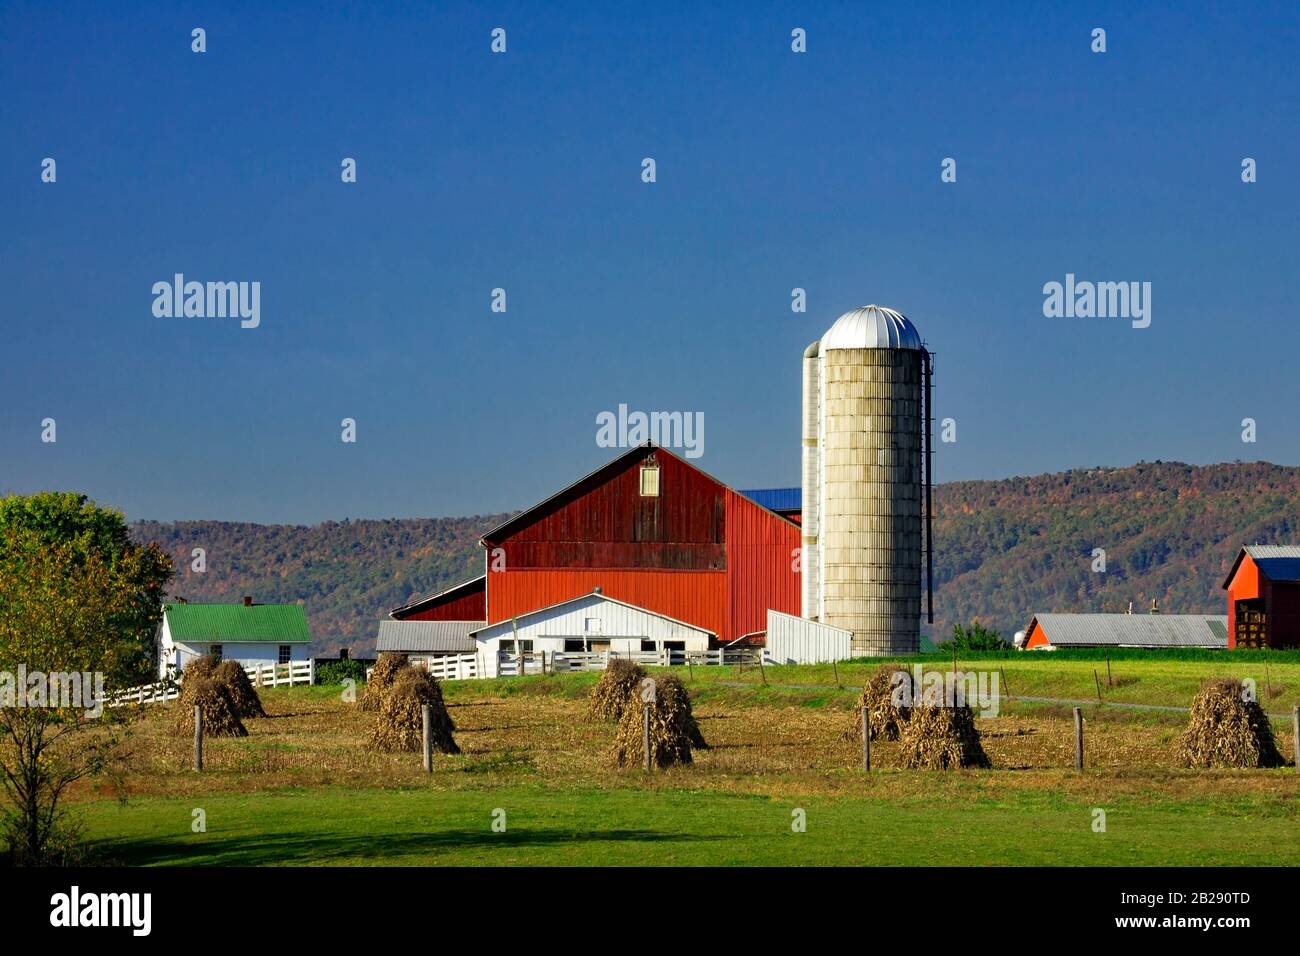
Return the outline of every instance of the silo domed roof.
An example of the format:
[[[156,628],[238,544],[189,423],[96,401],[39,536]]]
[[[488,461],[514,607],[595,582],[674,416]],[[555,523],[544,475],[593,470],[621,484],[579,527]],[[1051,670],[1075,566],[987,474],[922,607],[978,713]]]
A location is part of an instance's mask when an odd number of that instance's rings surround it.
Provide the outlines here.
[[[873,348],[922,349],[920,336],[914,325],[904,316],[895,310],[875,305],[868,305],[847,312],[838,319],[820,340],[821,350]]]

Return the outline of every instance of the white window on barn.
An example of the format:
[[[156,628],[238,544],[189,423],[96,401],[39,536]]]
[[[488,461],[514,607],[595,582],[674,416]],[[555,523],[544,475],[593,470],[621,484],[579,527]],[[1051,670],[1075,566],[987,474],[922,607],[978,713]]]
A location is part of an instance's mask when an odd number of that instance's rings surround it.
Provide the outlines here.
[[[598,634],[601,632],[601,618],[590,617],[585,619],[585,630],[587,633]]]
[[[658,497],[660,493],[659,472],[659,466],[651,464],[645,464],[640,471],[640,495],[644,497]]]
[[[507,653],[533,653],[534,643],[532,639],[523,639],[518,642],[519,648],[516,647],[516,641],[512,639],[501,639],[499,643],[499,649]]]
[[[291,645],[283,644],[279,645],[278,654],[278,664],[286,664],[291,662]]]
[[[642,652],[657,652],[657,643],[653,640],[642,639],[640,643],[640,648]]]

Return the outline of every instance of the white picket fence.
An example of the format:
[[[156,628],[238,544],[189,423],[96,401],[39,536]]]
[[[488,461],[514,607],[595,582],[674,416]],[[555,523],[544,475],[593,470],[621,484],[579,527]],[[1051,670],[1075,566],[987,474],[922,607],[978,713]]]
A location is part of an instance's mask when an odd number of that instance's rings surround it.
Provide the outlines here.
[[[176,699],[179,695],[179,687],[175,682],[162,681],[106,693],[105,707],[118,707],[137,704],[160,703]]]
[[[535,674],[606,670],[611,659],[624,659],[645,666],[706,666],[759,664],[762,651],[757,648],[721,648],[712,650],[693,652],[674,650],[623,653],[611,652],[532,652],[514,653],[503,651],[498,653],[498,675],[503,677]]]
[[[284,664],[268,664],[251,667],[242,665],[256,687],[293,686],[299,684],[311,684],[314,680],[314,660],[296,661]]]
[[[249,666],[240,663],[256,687],[278,687],[312,683],[314,679],[314,662],[309,660],[292,662],[285,664],[270,664]],[[105,706],[114,707],[167,702],[179,697],[179,684],[175,681],[161,681],[106,693]]]
[[[683,666],[758,665],[763,651],[758,648],[725,648],[695,652],[672,650],[624,653],[614,652],[588,652],[526,651],[521,654],[504,651],[497,652],[497,676],[504,677],[585,671],[599,671],[607,668],[611,659],[620,658],[646,666]],[[462,653],[415,659],[411,662],[441,680],[475,679],[489,676],[480,654]],[[367,681],[374,667],[366,669]]]
[[[415,663],[440,680],[472,679],[480,676],[479,657],[475,654],[456,654],[420,660]]]

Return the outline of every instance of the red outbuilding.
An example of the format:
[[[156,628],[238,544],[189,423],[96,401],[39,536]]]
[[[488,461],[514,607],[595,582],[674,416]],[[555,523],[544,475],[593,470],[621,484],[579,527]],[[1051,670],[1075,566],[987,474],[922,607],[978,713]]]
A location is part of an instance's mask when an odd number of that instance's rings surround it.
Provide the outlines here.
[[[1268,648],[1300,648],[1300,546],[1273,546],[1256,545],[1242,547],[1223,585],[1228,592],[1229,647]]]

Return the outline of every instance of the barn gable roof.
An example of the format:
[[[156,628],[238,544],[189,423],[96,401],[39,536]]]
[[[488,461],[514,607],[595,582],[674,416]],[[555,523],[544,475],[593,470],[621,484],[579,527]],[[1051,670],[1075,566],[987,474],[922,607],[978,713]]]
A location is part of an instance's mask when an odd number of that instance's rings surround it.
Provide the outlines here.
[[[519,615],[515,620],[523,621],[534,616],[543,614],[565,606],[593,599],[619,605],[640,613],[657,618],[711,637],[717,637],[714,632],[680,620],[609,596],[599,592],[590,592],[585,594]],[[490,624],[481,625],[472,632],[476,635],[491,628],[511,625],[511,620],[507,619]]]
[[[1300,582],[1300,545],[1248,545],[1241,548],[1222,586],[1226,590],[1236,575],[1242,561],[1248,554],[1263,577],[1273,582]]]
[[[487,547],[500,542],[543,515],[548,509],[560,506],[572,500],[589,489],[596,486],[634,461],[640,460],[652,454],[668,456],[688,467],[715,484],[722,490],[735,491],[723,482],[660,445],[648,441],[627,450],[593,471],[487,532],[480,538],[480,545]],[[745,497],[749,501],[778,520],[793,524],[789,519],[761,503]],[[744,498],[744,492],[735,492]]]

